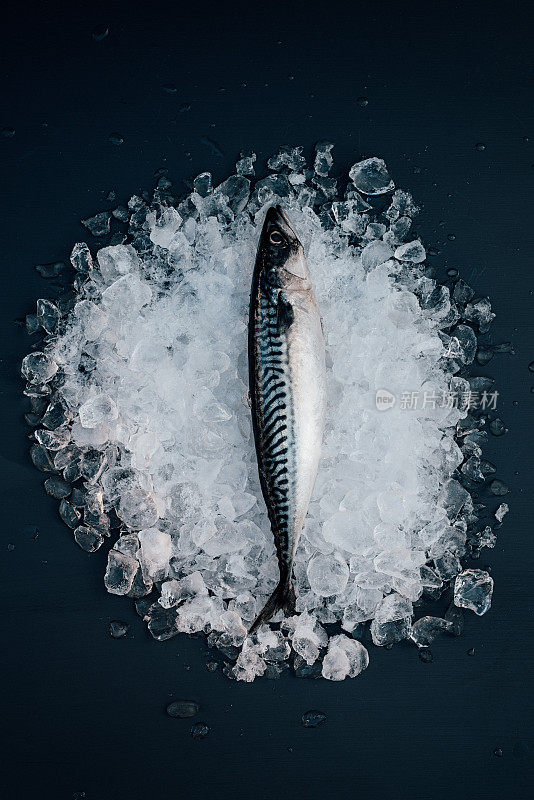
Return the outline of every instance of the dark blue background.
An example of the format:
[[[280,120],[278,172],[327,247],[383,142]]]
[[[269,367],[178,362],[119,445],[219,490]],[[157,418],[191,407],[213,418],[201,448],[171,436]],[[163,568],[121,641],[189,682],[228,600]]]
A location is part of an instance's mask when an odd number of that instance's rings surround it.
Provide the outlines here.
[[[526,366],[534,359],[532,320],[532,145],[534,141],[530,4],[434,3],[218,3],[133,3],[96,1],[83,10],[74,3],[18,4],[3,21],[1,125],[17,129],[13,137],[0,138],[2,189],[1,391],[4,402],[1,433],[3,641],[6,657],[2,727],[7,736],[0,782],[8,798],[68,799],[83,790],[89,800],[138,800],[148,797],[391,797],[417,800],[527,798],[534,750],[532,718],[532,437],[534,377]],[[240,149],[255,149],[262,160],[284,142],[310,146],[322,137],[333,140],[339,172],[361,157],[382,155],[399,185],[410,189],[424,208],[417,232],[440,252],[430,260],[438,267],[462,266],[462,276],[495,302],[494,341],[514,340],[516,356],[498,356],[480,373],[498,378],[500,411],[510,429],[503,439],[491,441],[488,457],[499,465],[498,476],[511,485],[510,510],[495,550],[484,553],[497,583],[492,610],[481,620],[469,614],[463,639],[442,638],[433,648],[434,663],[422,664],[414,648],[371,649],[371,665],[361,678],[341,684],[287,678],[244,685],[206,671],[207,651],[202,639],[178,638],[161,644],[151,640],[128,601],[108,595],[102,586],[105,552],[90,557],[75,546],[29,459],[18,366],[30,343],[16,323],[48,289],[33,265],[67,257],[71,244],[84,236],[78,220],[107,207],[103,195],[113,188],[122,200],[153,185],[153,171],[165,166],[177,184],[208,168],[218,180],[228,175]],[[203,742],[189,738],[190,721],[169,719],[163,710],[170,699],[198,699],[211,732]],[[324,711],[329,719],[320,729],[305,730],[299,716],[311,707]],[[107,624],[118,617],[132,623],[128,639],[111,640]],[[96,43],[90,32],[99,23],[109,24],[109,37]],[[125,137],[120,147],[107,140],[112,131]],[[218,144],[218,156],[203,141],[206,136]],[[370,100],[364,109],[355,100],[361,95]]]

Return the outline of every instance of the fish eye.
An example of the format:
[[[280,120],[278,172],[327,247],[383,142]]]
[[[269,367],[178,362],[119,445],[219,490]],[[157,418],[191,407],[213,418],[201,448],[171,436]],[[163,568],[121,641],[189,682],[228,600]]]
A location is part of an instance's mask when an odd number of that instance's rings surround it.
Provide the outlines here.
[[[271,232],[269,239],[271,243],[275,245],[279,245],[283,243],[283,238],[279,231],[275,230]]]

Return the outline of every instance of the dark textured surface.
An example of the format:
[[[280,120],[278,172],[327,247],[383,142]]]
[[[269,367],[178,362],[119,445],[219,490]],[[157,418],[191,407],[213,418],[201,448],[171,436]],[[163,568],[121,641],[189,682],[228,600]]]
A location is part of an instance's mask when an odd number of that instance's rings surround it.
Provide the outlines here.
[[[7,736],[1,782],[5,798],[59,800],[83,792],[88,800],[140,800],[149,797],[391,797],[418,800],[527,798],[533,775],[532,676],[532,375],[526,366],[534,359],[532,320],[532,112],[530,28],[526,1],[508,9],[487,4],[360,3],[245,6],[230,3],[179,13],[178,4],[92,3],[84,10],[48,3],[35,10],[19,3],[4,22],[1,125],[17,129],[13,137],[0,137],[2,196],[2,420],[2,616],[5,671],[2,727]],[[255,148],[261,160],[283,142],[311,145],[319,138],[333,139],[338,170],[369,154],[384,156],[398,185],[411,189],[424,210],[417,229],[428,244],[437,246],[436,266],[462,266],[462,276],[495,302],[494,342],[513,338],[516,356],[498,356],[482,371],[498,379],[500,410],[511,431],[490,443],[489,458],[498,464],[498,476],[511,485],[510,508],[495,551],[487,551],[478,567],[490,562],[496,583],[493,607],[483,619],[468,615],[463,639],[442,639],[433,647],[434,663],[423,663],[409,646],[371,650],[371,665],[361,678],[339,684],[290,678],[242,686],[206,670],[207,652],[202,639],[151,640],[127,600],[107,595],[101,584],[106,554],[85,555],[57,516],[57,502],[43,492],[42,477],[29,462],[18,366],[30,343],[16,323],[48,289],[33,265],[65,257],[82,232],[78,220],[106,207],[103,195],[114,188],[121,200],[153,184],[153,171],[165,166],[176,183],[205,169],[225,178],[241,148]],[[202,710],[193,720],[169,718],[164,711],[170,700],[198,700]],[[314,730],[301,727],[301,714],[313,708],[326,712],[327,722]],[[113,618],[131,623],[127,638],[115,640],[108,633]],[[206,722],[212,730],[202,741],[189,736],[191,722]],[[109,24],[110,36],[96,43],[90,32],[101,22]],[[113,131],[125,138],[119,147],[107,139]],[[370,98],[367,108],[355,103],[360,95]],[[174,95],[162,88],[175,83]]]

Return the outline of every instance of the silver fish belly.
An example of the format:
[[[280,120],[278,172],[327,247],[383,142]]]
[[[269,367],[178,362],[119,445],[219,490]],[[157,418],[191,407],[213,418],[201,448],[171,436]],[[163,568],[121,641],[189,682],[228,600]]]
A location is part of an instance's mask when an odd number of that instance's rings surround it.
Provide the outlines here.
[[[292,565],[316,478],[323,432],[326,389],[324,340],[320,315],[302,246],[287,217],[279,206],[269,208],[262,231],[252,282],[249,327],[249,374],[253,425],[260,480],[275,542],[280,572],[279,584],[251,627],[250,632],[283,608],[287,612],[294,610],[294,593],[292,585]]]

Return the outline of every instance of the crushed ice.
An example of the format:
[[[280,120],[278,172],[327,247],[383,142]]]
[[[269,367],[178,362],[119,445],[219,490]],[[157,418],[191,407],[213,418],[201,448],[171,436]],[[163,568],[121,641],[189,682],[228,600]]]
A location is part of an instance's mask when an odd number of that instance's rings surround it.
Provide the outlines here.
[[[47,474],[46,491],[60,500],[60,514],[82,549],[92,552],[111,542],[104,584],[110,593],[136,598],[153,636],[159,640],[202,631],[226,659],[226,675],[247,681],[264,674],[274,678],[291,663],[297,674],[340,680],[363,672],[369,659],[362,635],[381,647],[406,638],[424,648],[441,632],[457,633],[459,609],[452,606],[444,618],[424,616],[414,623],[414,605],[454,592],[454,604],[482,615],[490,605],[493,581],[484,570],[463,569],[460,560],[496,543],[491,527],[480,528],[472,493],[493,470],[482,458],[483,421],[461,404],[435,402],[416,408],[399,402],[409,391],[438,398],[491,387],[489,378],[468,378],[466,370],[477,352],[477,332],[485,332],[494,316],[487,298],[479,299],[461,278],[452,292],[428,276],[424,244],[409,233],[417,210],[409,194],[396,188],[382,159],[370,158],[352,166],[346,190],[331,176],[332,144],[319,143],[311,171],[300,148],[285,147],[267,162],[272,173],[254,182],[256,154],[242,153],[235,174],[214,189],[209,172],[196,177],[191,195],[176,200],[167,177],[161,177],[153,197],[132,197],[128,204],[82,222],[98,238],[111,233],[111,242],[92,253],[86,243],[75,244],[71,257],[74,291],[55,302],[40,299],[27,329],[44,332],[44,340],[22,362],[32,409],[26,420],[36,428],[31,459]],[[284,205],[306,248],[324,321],[328,359],[328,417],[317,483],[294,566],[298,613],[247,638],[248,628],[278,580],[273,541],[259,487],[247,395],[247,306],[258,235],[266,208],[275,202]],[[509,507],[503,502],[493,517],[500,523]]]

